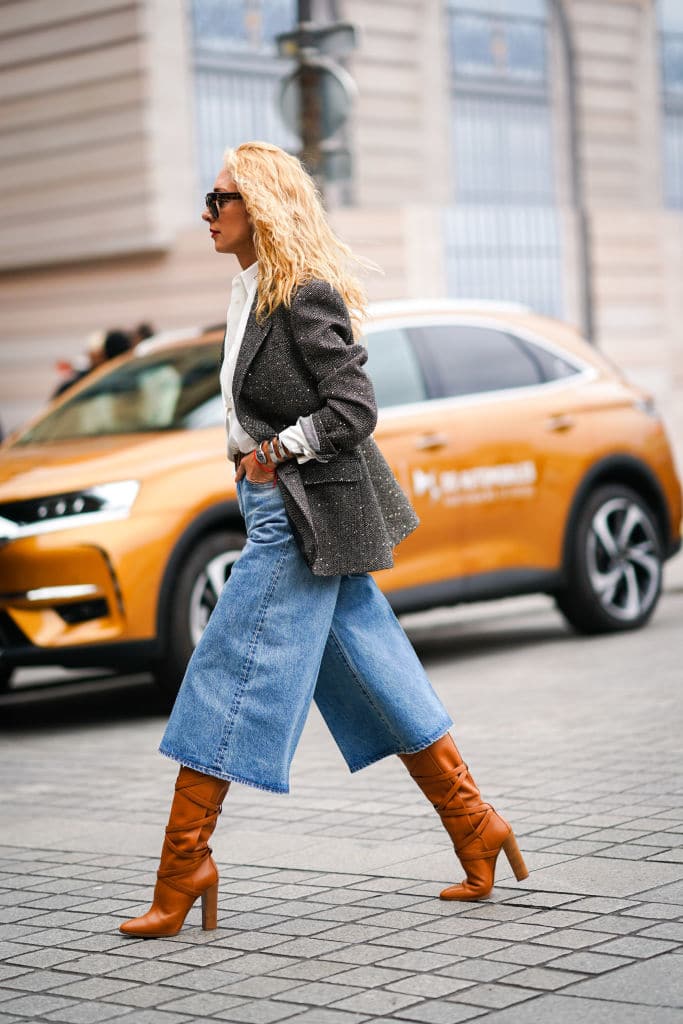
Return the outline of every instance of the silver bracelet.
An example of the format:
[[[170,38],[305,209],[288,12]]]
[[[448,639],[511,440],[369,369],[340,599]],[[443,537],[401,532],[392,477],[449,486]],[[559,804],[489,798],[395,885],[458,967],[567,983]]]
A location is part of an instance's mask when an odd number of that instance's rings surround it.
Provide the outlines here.
[[[276,465],[282,463],[285,459],[277,455],[274,444],[274,439],[272,439],[267,442],[272,462]]]
[[[282,454],[282,460],[280,461],[285,461],[296,458],[296,453],[289,450],[281,439],[278,434],[277,439],[278,445]]]

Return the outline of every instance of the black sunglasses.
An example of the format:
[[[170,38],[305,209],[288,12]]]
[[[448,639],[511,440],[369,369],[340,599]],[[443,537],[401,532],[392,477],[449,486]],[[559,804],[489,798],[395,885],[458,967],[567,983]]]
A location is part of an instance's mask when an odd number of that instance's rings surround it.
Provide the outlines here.
[[[242,197],[239,192],[214,192],[206,193],[205,200],[205,205],[213,220],[218,219],[220,212],[220,208],[226,203],[232,200],[240,200]]]

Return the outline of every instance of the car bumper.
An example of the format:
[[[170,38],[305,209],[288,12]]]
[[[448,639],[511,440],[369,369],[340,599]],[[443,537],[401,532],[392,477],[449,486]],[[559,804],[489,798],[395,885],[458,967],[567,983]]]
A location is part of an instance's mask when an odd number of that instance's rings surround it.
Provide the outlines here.
[[[176,523],[170,514],[160,520],[160,515],[147,515],[90,527],[60,531],[18,539],[0,547],[0,658],[4,664],[75,664],[86,664],[101,665],[110,655],[120,662],[128,649],[141,651],[156,643],[156,615],[161,575],[174,543]],[[99,661],[87,658],[90,651]]]
[[[158,640],[123,641],[110,643],[77,644],[59,647],[40,647],[31,643],[6,612],[0,612],[0,670],[9,671],[19,668],[54,665],[66,668],[107,668],[124,671],[143,670],[152,665],[160,655]]]

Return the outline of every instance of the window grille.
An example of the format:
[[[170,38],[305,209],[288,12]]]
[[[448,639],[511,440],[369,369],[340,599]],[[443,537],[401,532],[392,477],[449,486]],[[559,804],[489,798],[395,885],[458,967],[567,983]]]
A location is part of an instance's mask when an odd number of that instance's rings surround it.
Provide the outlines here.
[[[280,80],[290,70],[291,64],[277,55],[275,37],[282,32],[291,30],[296,21],[296,0],[191,0],[190,12],[193,44],[197,148],[199,156],[200,190],[202,194],[211,188],[225,148],[252,139],[268,141],[290,150],[298,149],[298,141],[286,128],[280,116],[277,101]]]
[[[683,209],[683,5],[680,0],[660,0],[658,8],[660,38],[663,135],[663,158],[664,198],[666,206]]]
[[[444,214],[448,290],[453,296],[518,300],[552,315],[562,314],[562,261],[561,236],[555,197],[551,102],[548,66],[548,5],[546,0],[446,0],[451,74],[452,144],[454,203]]]

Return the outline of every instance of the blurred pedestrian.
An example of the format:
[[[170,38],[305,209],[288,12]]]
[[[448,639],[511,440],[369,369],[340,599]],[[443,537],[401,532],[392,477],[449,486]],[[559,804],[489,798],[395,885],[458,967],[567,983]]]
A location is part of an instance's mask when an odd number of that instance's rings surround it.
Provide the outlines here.
[[[72,387],[104,362],[117,357],[132,348],[130,334],[120,329],[112,329],[105,333],[100,331],[95,332],[89,336],[87,351],[84,356],[80,357],[72,363],[61,362],[57,364],[58,371],[67,372],[68,376],[60,383],[51,396],[53,399]]]
[[[439,813],[464,868],[466,880],[441,892],[444,899],[480,899],[491,892],[497,855],[503,848],[519,879],[527,874],[510,825],[482,798],[448,731],[453,722],[432,688],[403,629],[369,573],[393,565],[392,548],[417,526],[417,518],[372,437],[378,414],[372,385],[363,368],[368,353],[356,340],[365,299],[351,269],[356,257],[332,234],[313,183],[297,159],[266,143],[248,143],[228,152],[203,213],[217,252],[236,255],[242,270],[233,280],[220,378],[226,413],[229,455],[235,462],[239,506],[246,521],[247,540],[192,656],[159,749],[180,764],[152,905],[147,913],[120,926],[125,934],[146,937],[176,935],[195,900],[201,896],[203,928],[216,928],[218,873],[208,844],[231,781],[281,794],[289,790],[289,769],[312,699],[316,702],[351,772],[396,753]]]
[[[131,347],[135,348],[139,344],[144,341],[153,336],[155,332],[153,327],[150,324],[142,322],[131,333]]]
[[[132,348],[132,340],[130,335],[126,332],[120,329],[112,329],[106,333],[103,345],[104,362],[118,357]]]
[[[57,371],[66,375],[54,391],[51,397],[55,398],[70,388],[97,367],[104,360],[104,353],[103,348],[105,336],[105,331],[95,331],[88,336],[86,352],[70,362],[64,360],[57,363]]]

